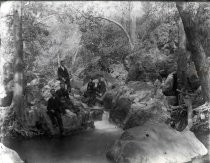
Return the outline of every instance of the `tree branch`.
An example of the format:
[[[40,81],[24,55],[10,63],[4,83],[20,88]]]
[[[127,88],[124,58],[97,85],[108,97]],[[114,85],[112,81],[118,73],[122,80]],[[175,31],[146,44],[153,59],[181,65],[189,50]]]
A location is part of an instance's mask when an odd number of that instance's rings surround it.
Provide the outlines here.
[[[94,17],[92,18],[98,19],[102,19],[106,20],[115,24],[119,27],[121,28],[119,29],[122,29],[126,36],[128,40],[131,50],[135,49],[134,48],[134,46],[128,33],[122,25],[116,21],[105,17]]]
[[[134,46],[128,33],[124,27],[119,23],[116,21],[109,18],[103,17],[102,16],[94,17],[95,16],[88,17],[83,13],[74,7],[72,5],[72,8],[82,15],[84,18],[89,20],[93,21],[93,19],[103,19],[115,24],[122,30],[123,30],[123,31],[127,38],[132,52],[133,48],[134,50]]]

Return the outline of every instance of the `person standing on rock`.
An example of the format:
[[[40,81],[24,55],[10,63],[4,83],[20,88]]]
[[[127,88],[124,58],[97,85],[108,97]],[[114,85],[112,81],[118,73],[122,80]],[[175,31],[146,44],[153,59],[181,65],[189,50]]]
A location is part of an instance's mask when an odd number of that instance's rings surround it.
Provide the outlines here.
[[[102,95],[103,96],[106,91],[106,85],[104,81],[103,82],[102,77],[100,77],[99,80],[98,84],[96,90],[97,88],[97,92],[101,98]]]
[[[70,78],[67,68],[63,65],[65,65],[63,60],[62,62],[61,60],[60,65],[60,67],[58,67],[58,72],[57,70],[58,76],[58,80],[60,80],[60,81],[65,83],[67,86],[68,91],[71,92]]]
[[[57,124],[58,124],[60,131],[61,135],[63,132],[63,125],[61,115],[62,112],[61,111],[60,105],[61,106],[60,100],[56,97],[56,93],[54,89],[51,89],[50,94],[51,92],[52,97],[48,100],[47,111],[47,113],[51,120],[54,128],[55,126],[56,128]]]

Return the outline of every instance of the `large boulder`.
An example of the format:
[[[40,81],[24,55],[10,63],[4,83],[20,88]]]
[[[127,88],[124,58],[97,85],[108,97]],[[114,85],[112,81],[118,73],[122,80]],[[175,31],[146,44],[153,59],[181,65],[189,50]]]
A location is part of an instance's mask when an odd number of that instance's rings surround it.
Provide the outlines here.
[[[106,110],[110,110],[112,107],[113,106],[112,101],[114,96],[114,92],[113,91],[109,91],[105,93],[103,97],[103,101],[104,107]]]
[[[129,112],[131,108],[131,100],[129,98],[125,97],[120,97],[116,102],[115,107],[113,107],[110,111],[110,120],[116,123],[117,124],[122,124]]]
[[[165,123],[169,118],[170,117],[163,103],[158,100],[154,99],[149,100],[151,101],[147,101],[147,103],[136,103],[131,106],[132,107],[129,113],[124,121],[124,129],[131,128],[137,126],[141,126],[148,121],[154,121],[160,123]]]
[[[115,141],[114,145],[109,149],[107,153],[107,157],[115,162],[120,163],[179,163],[188,162],[192,160],[193,158],[201,156],[206,155],[208,151],[205,147],[195,136],[192,132],[187,130],[182,132],[177,131],[162,123],[148,122],[143,125],[129,129],[124,132],[119,140]]]
[[[105,108],[109,108],[110,112],[110,120],[120,126],[126,128],[128,128],[136,126],[141,125],[147,121],[148,120],[154,120],[162,122],[164,122],[170,117],[167,113],[166,104],[167,106],[166,100],[160,89],[155,90],[154,86],[150,83],[143,82],[137,81],[139,82],[129,82],[127,86],[120,86],[111,91],[107,91],[105,98],[103,99],[105,106]]]
[[[28,89],[27,100],[31,104],[27,106],[26,113],[26,123],[30,128],[38,130],[40,133],[45,134],[50,134],[54,135],[59,134],[59,132],[58,128],[53,128],[51,121],[48,116],[46,112],[47,112],[47,102],[51,95],[50,91],[53,87],[57,91],[60,87],[60,83],[59,81],[55,79],[49,80],[49,82],[45,86],[41,88],[38,86],[39,82],[34,80],[27,87]],[[72,88],[73,95],[70,95],[70,99],[72,103],[72,110],[67,110],[66,109],[67,113],[64,115],[62,115],[62,119],[64,128],[64,134],[67,135],[75,131],[86,129],[88,127],[93,127],[93,120],[91,119],[90,112],[91,112],[89,108],[84,105],[81,101],[80,91],[76,89]],[[73,113],[72,111],[73,110],[79,110],[78,114]]]
[[[16,152],[13,150],[8,148],[1,143],[0,144],[0,156],[1,160],[0,162],[3,163],[24,163],[23,159],[22,161],[21,159],[17,152]]]
[[[55,135],[59,134],[59,132],[58,128],[53,128],[52,122],[47,114],[47,111],[46,106],[42,105],[38,105],[40,106],[33,106],[27,109],[26,114],[26,120],[25,124],[31,128],[35,128],[39,130],[41,132],[39,133],[46,134]],[[88,110],[80,106],[74,104],[74,107],[76,107],[81,110],[76,114],[69,110],[66,110],[66,114],[62,115],[62,119],[64,130],[64,135],[68,135],[75,131],[86,129],[88,127],[93,127],[93,121],[90,114],[90,110]]]

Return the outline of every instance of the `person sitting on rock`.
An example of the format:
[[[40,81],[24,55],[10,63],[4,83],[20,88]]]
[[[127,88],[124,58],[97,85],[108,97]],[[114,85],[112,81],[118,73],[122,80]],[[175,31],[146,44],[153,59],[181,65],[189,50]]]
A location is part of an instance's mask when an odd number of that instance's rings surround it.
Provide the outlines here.
[[[51,92],[52,97],[48,100],[47,109],[47,113],[51,120],[54,128],[55,126],[56,128],[57,124],[58,124],[60,131],[61,135],[63,131],[63,125],[61,115],[62,112],[60,106],[61,106],[60,101],[56,96],[56,94],[55,89],[51,89],[50,94]]]
[[[64,61],[61,61],[60,63],[60,67],[58,67],[58,72],[57,70],[58,76],[58,80],[60,80],[60,81],[65,83],[67,86],[68,91],[71,92],[70,78],[69,75],[67,68],[64,66]]]
[[[56,94],[59,99],[61,103],[61,106],[63,113],[67,113],[66,112],[65,110],[67,109],[72,111],[73,112],[77,113],[79,111],[75,109],[73,105],[73,104],[70,99],[69,94],[65,87],[65,83],[63,82],[61,82],[60,85],[60,89],[56,91]]]
[[[100,97],[103,96],[106,91],[106,85],[104,81],[103,82],[102,77],[100,77],[99,80],[96,90],[97,90],[97,93]]]
[[[86,94],[88,97],[88,103],[89,107],[90,105],[94,105],[95,103],[96,96],[96,92],[95,83],[93,82],[93,78],[90,78],[90,80],[87,86],[87,90]]]

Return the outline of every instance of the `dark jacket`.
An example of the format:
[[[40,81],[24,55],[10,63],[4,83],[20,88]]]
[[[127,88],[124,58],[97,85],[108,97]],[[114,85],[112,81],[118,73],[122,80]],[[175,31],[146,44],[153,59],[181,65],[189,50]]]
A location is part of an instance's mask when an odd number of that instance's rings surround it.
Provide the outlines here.
[[[53,98],[52,96],[48,101],[47,110],[49,111],[54,110],[55,112],[59,112],[60,113],[61,112],[60,108],[61,104],[58,98],[56,97]]]
[[[97,86],[97,92],[101,93],[105,93],[106,91],[106,85],[104,81],[99,81],[99,82]]]
[[[87,86],[87,92],[92,92],[92,93],[96,91],[95,87],[95,83],[93,82],[89,82]]]
[[[58,74],[58,79],[61,80],[63,79],[61,78],[69,79],[69,75],[68,71],[64,66],[64,70],[60,67],[59,67],[57,72]]]
[[[69,94],[67,90],[66,89],[62,89],[62,88],[58,90],[57,89],[56,94],[59,99],[70,99],[69,96]]]

